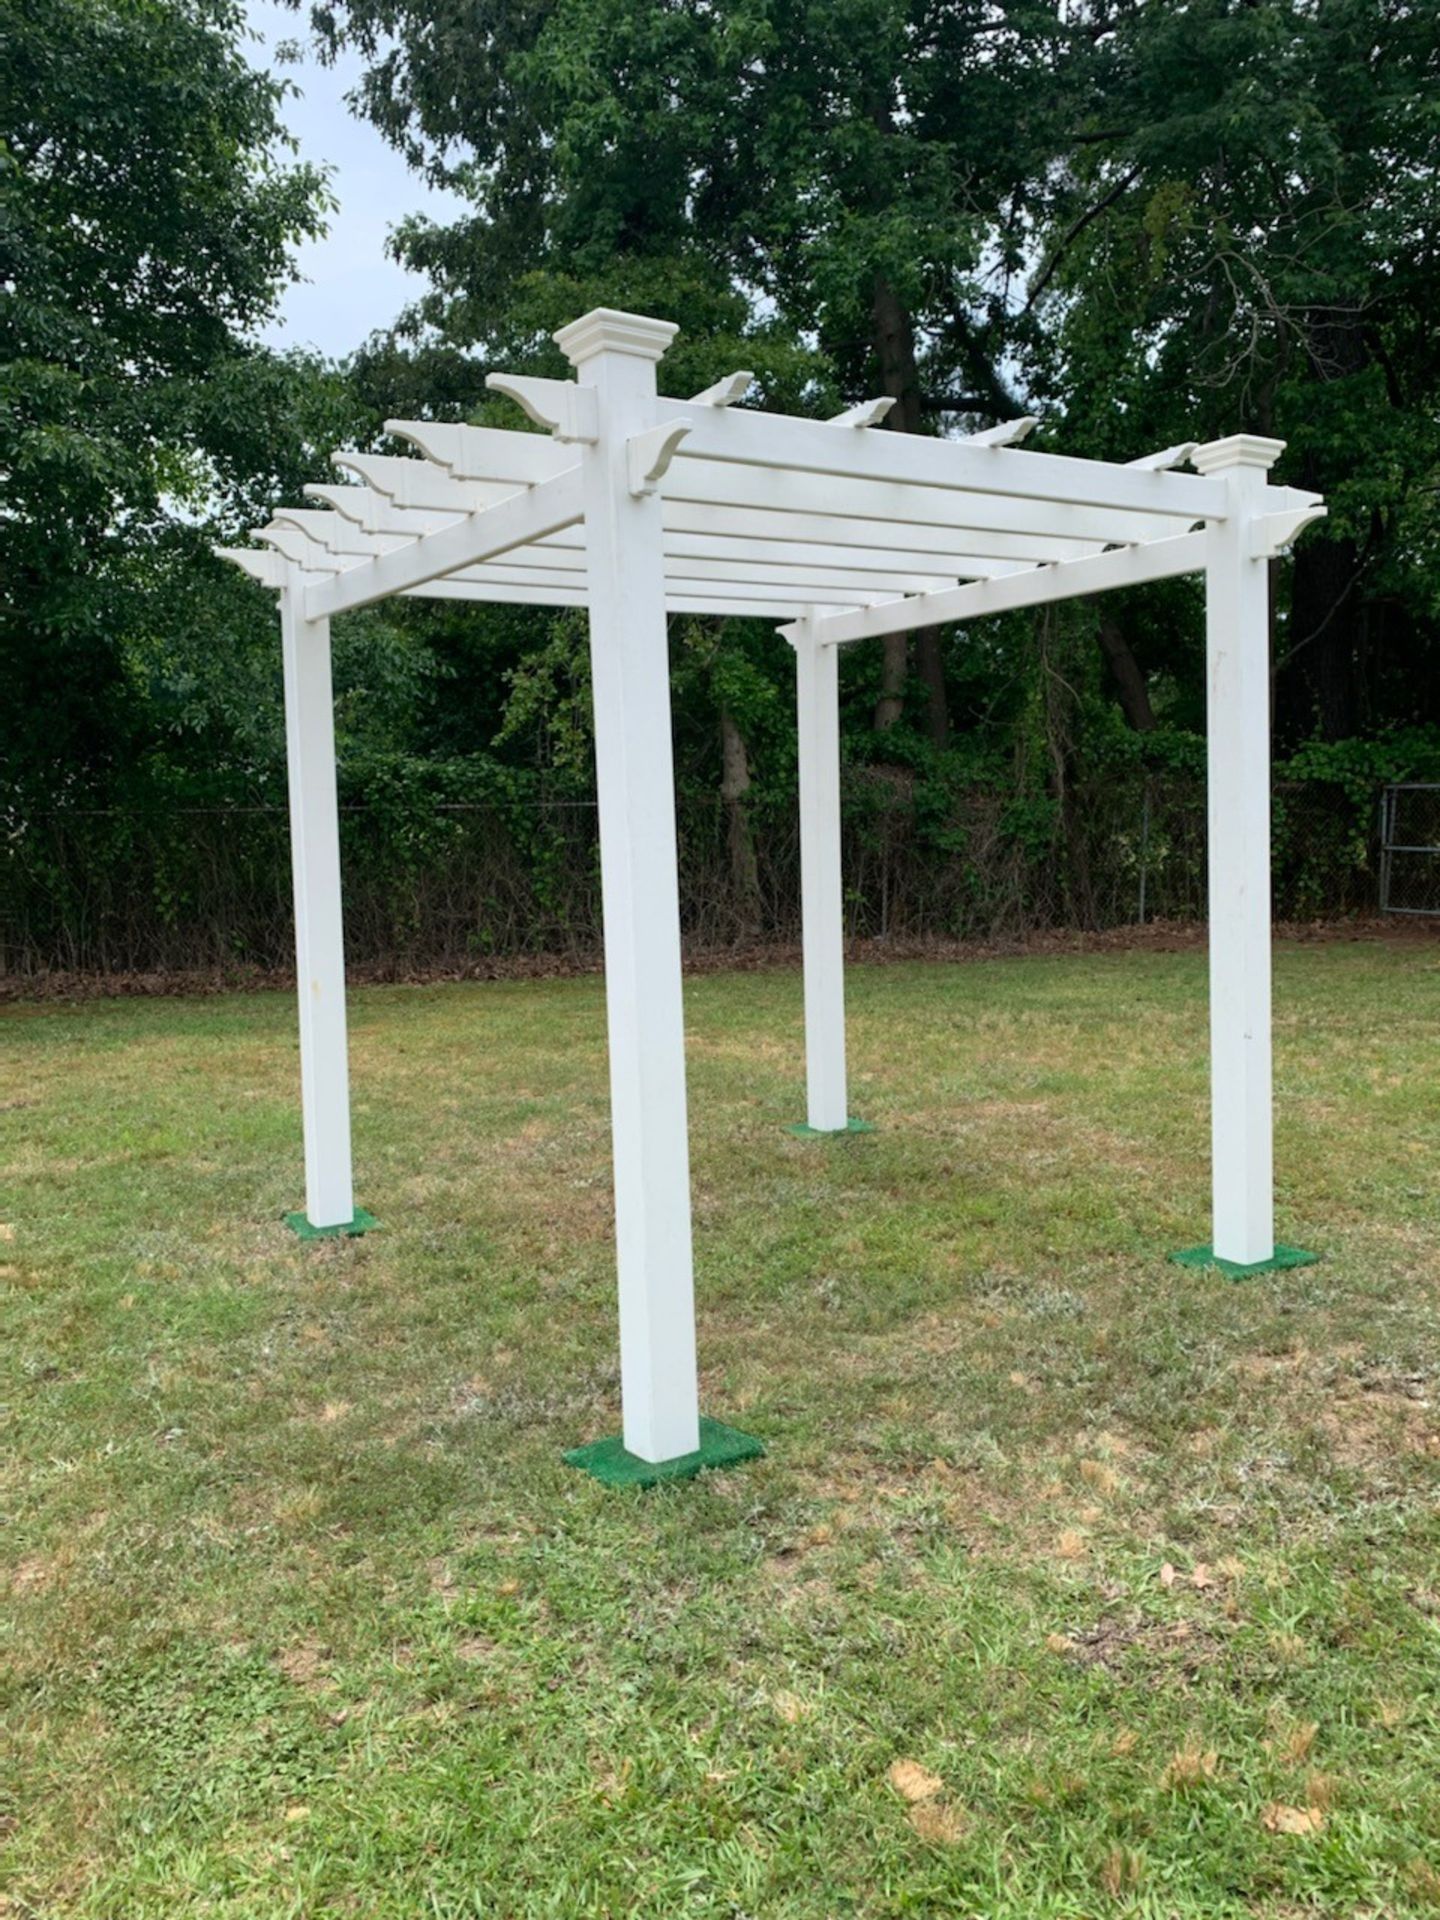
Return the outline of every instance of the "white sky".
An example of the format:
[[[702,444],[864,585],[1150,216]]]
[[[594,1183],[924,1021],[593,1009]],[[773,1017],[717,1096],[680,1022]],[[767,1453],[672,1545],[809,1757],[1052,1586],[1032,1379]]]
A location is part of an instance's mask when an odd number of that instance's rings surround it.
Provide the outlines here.
[[[301,247],[297,262],[304,278],[285,293],[277,319],[259,337],[278,347],[312,347],[333,358],[356,349],[371,332],[392,322],[405,304],[423,290],[423,280],[404,271],[385,253],[388,230],[407,214],[421,210],[442,217],[461,205],[457,197],[433,192],[368,123],[355,117],[343,97],[358,83],[363,63],[349,55],[328,69],[312,59],[276,70],[300,91],[283,103],[283,113],[305,159],[332,167],[331,186],[340,203],[325,238]],[[273,66],[272,51],[279,42],[306,39],[305,16],[269,0],[248,0],[246,17],[260,40],[247,42],[247,57],[255,66]]]

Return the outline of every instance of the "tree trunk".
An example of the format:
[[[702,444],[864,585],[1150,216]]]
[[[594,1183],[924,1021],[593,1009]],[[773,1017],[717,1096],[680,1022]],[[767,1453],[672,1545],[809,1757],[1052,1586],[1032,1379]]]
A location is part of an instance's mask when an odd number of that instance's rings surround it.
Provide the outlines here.
[[[905,687],[908,674],[908,634],[900,633],[883,636],[882,643],[881,685],[873,716],[873,724],[876,731],[887,732],[897,724],[903,716]]]
[[[1364,725],[1364,691],[1368,675],[1368,625],[1359,584],[1367,555],[1353,537],[1327,538],[1322,527],[1298,543],[1295,553],[1286,657],[1275,674],[1276,732],[1286,745],[1317,731],[1326,741],[1349,737]],[[1371,350],[1356,316],[1324,309],[1310,318],[1309,341],[1313,377],[1320,382],[1356,375],[1371,365]],[[1309,491],[1324,492],[1326,478],[1313,453],[1303,460],[1298,484]]]
[[[889,417],[890,429],[908,433],[923,433],[923,412],[912,319],[887,278],[876,274],[872,291],[873,344],[880,370],[882,391],[897,401]],[[881,693],[874,711],[875,730],[888,732],[901,718],[910,642],[913,646],[926,694],[927,733],[934,745],[945,746],[950,733],[940,629],[928,628],[885,638]]]
[[[738,929],[751,937],[761,930],[761,898],[754,835],[744,800],[752,784],[745,741],[731,714],[723,705],[720,710],[722,757],[721,795],[727,818],[727,841],[732,886]]]
[[[1123,630],[1111,613],[1103,612],[1099,616],[1098,635],[1100,647],[1115,683],[1122,708],[1132,729],[1141,732],[1153,731],[1155,719],[1146,681]]]
[[[1360,566],[1355,540],[1312,537],[1296,546],[1288,636],[1290,649],[1277,677],[1277,726],[1288,744],[1316,732],[1325,740],[1345,739],[1358,730],[1361,719],[1358,699],[1362,652],[1361,601],[1355,590]]]

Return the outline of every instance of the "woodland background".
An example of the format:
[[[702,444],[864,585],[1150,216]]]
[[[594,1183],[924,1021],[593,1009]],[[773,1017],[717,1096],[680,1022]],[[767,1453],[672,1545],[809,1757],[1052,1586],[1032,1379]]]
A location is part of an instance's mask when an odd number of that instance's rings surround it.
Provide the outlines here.
[[[895,395],[891,431],[952,434],[1035,411],[1034,445],[1118,459],[1245,429],[1287,440],[1277,480],[1324,491],[1331,513],[1274,572],[1277,911],[1293,918],[1372,904],[1375,796],[1388,778],[1440,779],[1440,353],[1440,6],[1429,0],[439,0],[340,0],[297,14],[296,33],[363,53],[369,75],[355,103],[420,171],[466,197],[463,219],[406,224],[392,242],[429,291],[343,365],[260,348],[254,336],[328,207],[325,178],[284,151],[280,77],[252,69],[241,13],[223,0],[1,0],[0,680],[0,970],[284,965],[290,942],[278,637],[271,598],[210,555],[329,470],[331,446],[385,447],[381,421],[396,414],[518,423],[483,387],[491,367],[564,374],[550,330],[599,303],[677,320],[661,388],[683,395],[740,366],[755,369],[760,406],[824,415],[878,391]],[[857,933],[981,936],[1203,913],[1203,624],[1193,581],[848,650],[842,672],[848,913]],[[337,725],[351,957],[383,970],[594,950],[598,896],[585,627],[576,615],[398,602],[336,623]],[[798,918],[792,660],[765,624],[676,619],[671,630],[684,911],[691,942],[715,946],[789,938]]]

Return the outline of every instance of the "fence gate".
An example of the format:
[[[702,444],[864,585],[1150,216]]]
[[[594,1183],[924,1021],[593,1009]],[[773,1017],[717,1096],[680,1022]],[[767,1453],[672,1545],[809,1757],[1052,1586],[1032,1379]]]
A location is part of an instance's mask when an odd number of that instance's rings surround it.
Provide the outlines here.
[[[1381,808],[1380,909],[1386,913],[1440,916],[1440,783],[1408,783],[1392,785],[1383,790]]]

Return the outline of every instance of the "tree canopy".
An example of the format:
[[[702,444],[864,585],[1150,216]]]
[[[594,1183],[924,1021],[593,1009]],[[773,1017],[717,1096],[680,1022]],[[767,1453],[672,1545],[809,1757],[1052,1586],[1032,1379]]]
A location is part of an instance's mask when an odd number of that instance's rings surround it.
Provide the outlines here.
[[[1275,739],[1295,767],[1328,768],[1363,815],[1374,771],[1418,768],[1440,717],[1440,390],[1433,315],[1440,306],[1440,0],[318,0],[293,0],[321,53],[359,52],[364,73],[353,103],[418,170],[463,196],[459,218],[405,221],[392,246],[425,283],[416,305],[337,368],[260,350],[253,337],[326,211],[325,182],[284,154],[281,82],[248,64],[240,14],[223,0],[0,0],[7,31],[0,220],[8,290],[0,320],[0,454],[9,478],[0,527],[11,813],[143,792],[268,803],[284,788],[273,609],[206,551],[323,476],[333,444],[380,445],[391,414],[516,422],[483,384],[490,367],[565,374],[549,333],[593,304],[628,306],[681,324],[661,384],[683,395],[742,365],[755,370],[760,405],[822,415],[879,392],[893,396],[892,430],[948,434],[1035,412],[1035,444],[1127,460],[1176,442],[1251,430],[1288,441],[1276,479],[1324,491],[1331,513],[1275,571]],[[1194,766],[1204,722],[1203,603],[1193,582],[848,651],[842,673],[845,751],[940,858],[970,858],[953,810],[962,790],[1000,794],[1023,856],[1080,846],[1083,808],[1115,768]],[[587,665],[582,623],[546,612],[398,603],[336,627],[342,782],[420,847],[440,799],[590,792]],[[674,712],[681,787],[719,802],[739,895],[754,896],[758,842],[793,802],[790,660],[763,627],[674,623]]]
[[[1245,427],[1289,440],[1283,477],[1328,493],[1331,523],[1308,537],[1279,598],[1277,717],[1281,738],[1339,737],[1413,711],[1416,676],[1434,714],[1437,365],[1429,319],[1437,289],[1440,14],[1434,0],[1097,0],[1079,7],[1047,0],[736,0],[655,6],[651,0],[572,0],[479,9],[462,0],[335,0],[310,15],[324,47],[357,46],[370,60],[359,104],[415,164],[468,196],[473,211],[449,225],[410,222],[396,246],[432,284],[409,323],[461,353],[544,359],[549,328],[598,298],[668,315],[686,327],[678,381],[741,358],[756,367],[767,404],[821,406],[876,390],[897,396],[892,425],[909,432],[976,426],[1033,405],[1065,445],[1120,457]],[[1106,615],[1095,623],[1131,723],[1153,723],[1151,683],[1196,677],[1152,619]],[[936,635],[918,645],[933,739],[944,740],[950,693]]]
[[[248,522],[304,470],[305,415],[323,434],[342,425],[314,372],[249,344],[291,273],[295,241],[320,229],[326,198],[317,172],[279,160],[281,86],[243,59],[239,9],[218,0],[5,0],[6,57],[0,69],[0,246],[7,292],[0,310],[0,461],[7,478],[0,541],[7,702],[6,759],[29,794],[54,793],[135,751],[147,725],[142,688],[126,683],[122,638],[174,613],[198,568],[221,606],[227,598],[203,552],[206,527]]]

